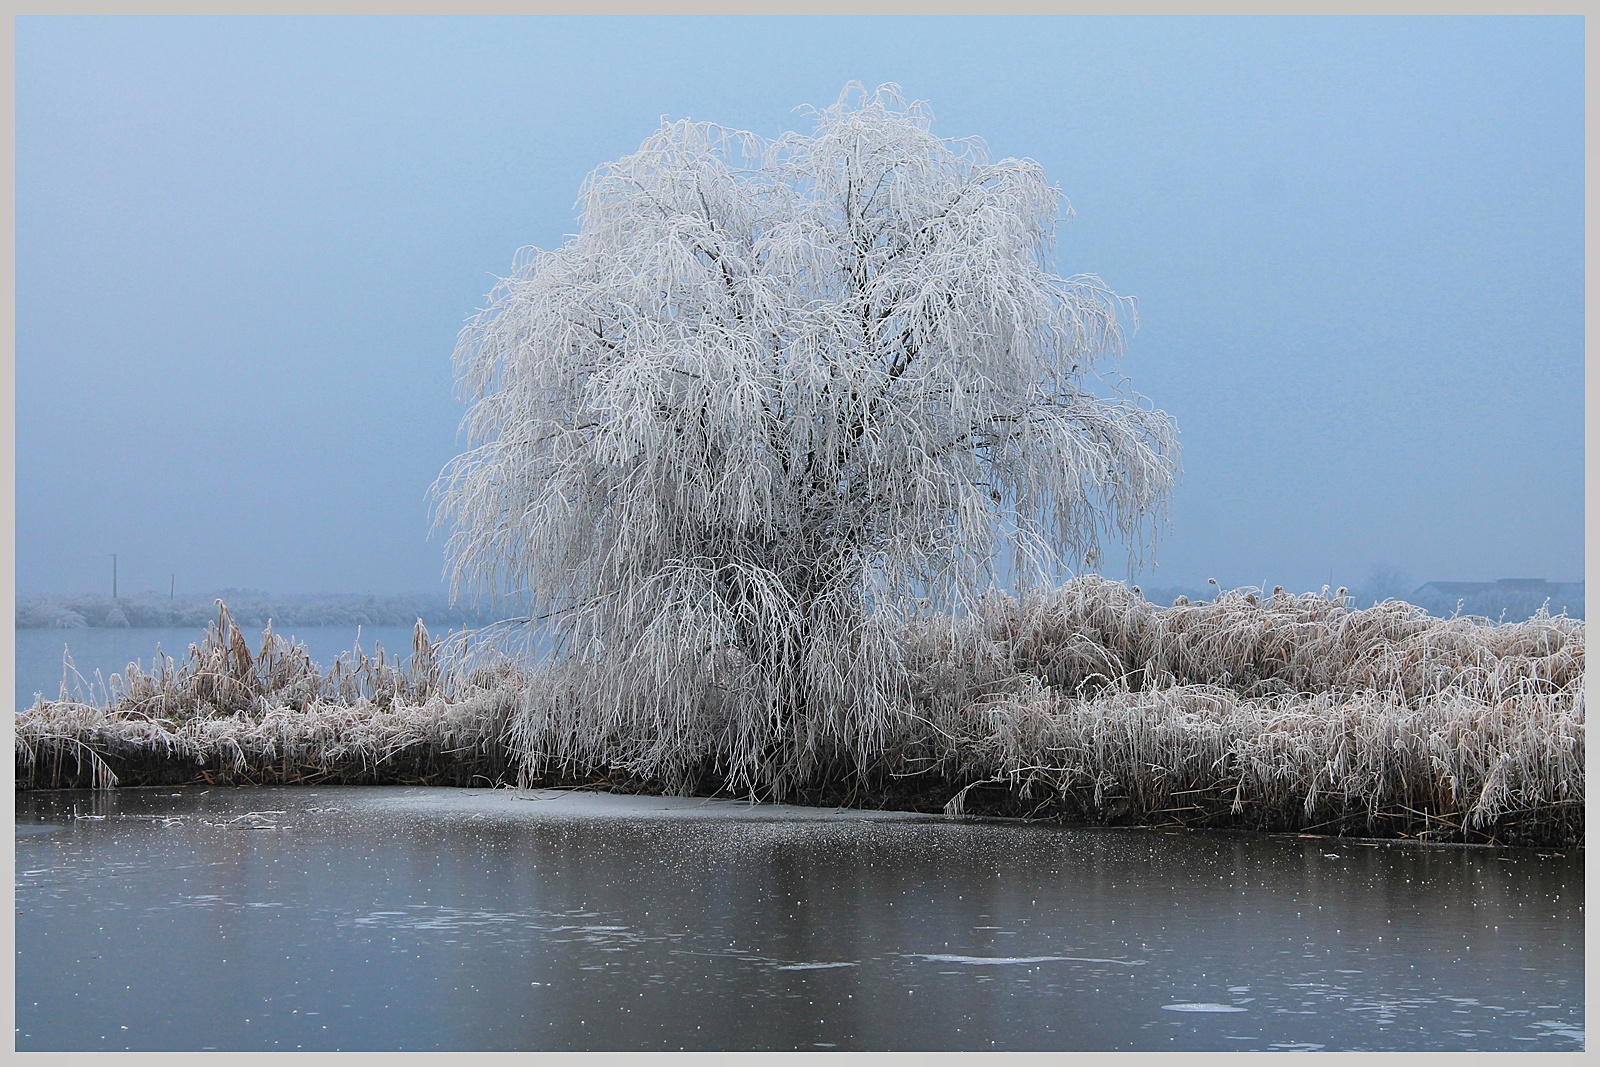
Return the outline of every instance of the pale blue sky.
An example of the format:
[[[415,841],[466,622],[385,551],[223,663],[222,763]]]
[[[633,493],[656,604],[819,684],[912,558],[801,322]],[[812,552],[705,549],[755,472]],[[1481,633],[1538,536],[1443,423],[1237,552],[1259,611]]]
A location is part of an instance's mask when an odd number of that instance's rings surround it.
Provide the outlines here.
[[[1059,240],[1062,272],[1092,272],[1139,301],[1141,324],[1122,366],[1135,387],[1178,420],[1186,469],[1148,585],[1360,582],[1374,562],[1392,562],[1420,580],[1582,576],[1583,25],[1580,18],[1237,19],[22,18],[17,21],[17,577],[19,594],[108,588],[110,552],[119,552],[122,588],[218,589],[401,591],[438,588],[443,540],[429,537],[428,485],[458,448],[449,361],[455,334],[521,245],[553,246],[576,227],[574,201],[584,173],[635,148],[663,116],[708,119],[770,135],[806,124],[796,105],[829,105],[847,81],[894,82],[933,106],[936,133],[984,136],[995,154],[1034,157],[1079,213]]]

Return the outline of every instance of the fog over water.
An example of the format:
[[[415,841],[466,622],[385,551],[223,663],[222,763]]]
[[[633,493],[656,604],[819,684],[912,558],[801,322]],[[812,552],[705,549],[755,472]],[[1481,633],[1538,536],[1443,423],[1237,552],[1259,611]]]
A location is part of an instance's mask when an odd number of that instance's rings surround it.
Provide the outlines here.
[[[585,173],[636,148],[663,116],[714,120],[769,136],[809,124],[796,105],[831,105],[847,81],[900,83],[907,98],[930,101],[938,134],[983,136],[995,156],[1034,157],[1078,213],[1059,235],[1059,270],[1094,273],[1138,302],[1140,321],[1121,370],[1179,425],[1185,472],[1147,586],[1360,583],[1381,563],[1421,581],[1582,577],[1583,24],[1581,19],[459,19],[21,18],[16,25],[17,592],[110,591],[110,553],[118,553],[120,589],[202,593],[230,585],[275,590],[438,591],[443,538],[429,539],[428,486],[458,448],[450,357],[457,331],[522,245],[555,246],[576,227],[574,202]]]

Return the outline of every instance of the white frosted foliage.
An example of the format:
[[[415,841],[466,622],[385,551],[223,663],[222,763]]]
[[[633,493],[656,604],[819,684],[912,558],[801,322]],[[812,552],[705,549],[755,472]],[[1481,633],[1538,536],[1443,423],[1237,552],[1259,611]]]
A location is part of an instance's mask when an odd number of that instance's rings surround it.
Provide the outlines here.
[[[554,652],[519,721],[531,770],[610,764],[685,789],[708,773],[733,788],[782,793],[828,764],[859,764],[906,704],[903,634],[913,617],[962,614],[993,581],[1003,555],[1021,586],[1054,578],[1067,566],[1094,565],[1107,537],[1141,552],[1161,519],[1178,465],[1172,420],[1096,373],[1123,345],[1119,319],[1133,309],[1092,276],[1058,277],[1051,269],[1055,226],[1071,212],[1032,160],[989,160],[980,142],[933,136],[927,111],[887,86],[870,95],[853,86],[803,134],[766,140],[705,122],[666,122],[633,154],[595,169],[582,188],[580,232],[553,251],[528,250],[459,339],[456,362],[469,448],[441,476],[439,520],[447,524],[455,584],[528,598],[554,635]]]

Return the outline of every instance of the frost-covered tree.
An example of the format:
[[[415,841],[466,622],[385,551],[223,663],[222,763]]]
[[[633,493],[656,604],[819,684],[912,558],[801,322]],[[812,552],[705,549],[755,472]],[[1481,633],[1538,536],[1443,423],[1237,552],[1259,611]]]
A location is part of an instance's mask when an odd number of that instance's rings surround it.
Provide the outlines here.
[[[1177,469],[1172,421],[1095,373],[1098,363],[1121,352],[1126,304],[1094,277],[1052,273],[1054,227],[1071,212],[1033,160],[989,160],[981,142],[933,136],[925,106],[905,103],[891,84],[870,95],[854,85],[815,117],[815,130],[770,141],[705,122],[666,122],[631,155],[595,169],[582,187],[580,231],[554,251],[527,250],[460,337],[455,359],[470,447],[442,475],[438,495],[455,582],[529,598],[546,623],[555,651],[519,722],[530,766],[616,764],[682,789],[708,773],[734,787],[782,792],[820,765],[863,760],[903,705],[906,681],[898,641],[917,614],[958,612],[993,581],[1002,558],[1020,583],[1096,562],[1107,534],[1141,552],[1161,518]]]

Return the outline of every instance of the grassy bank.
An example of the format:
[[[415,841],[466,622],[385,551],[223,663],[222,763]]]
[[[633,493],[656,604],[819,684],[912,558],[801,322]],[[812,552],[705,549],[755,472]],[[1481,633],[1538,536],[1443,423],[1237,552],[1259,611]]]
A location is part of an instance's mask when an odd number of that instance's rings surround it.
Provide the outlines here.
[[[902,638],[907,697],[894,717],[864,724],[827,710],[775,724],[770,744],[775,764],[763,797],[821,804],[1061,818],[1077,822],[1250,828],[1568,845],[1582,840],[1584,780],[1584,624],[1561,617],[1498,625],[1472,618],[1437,619],[1397,602],[1356,611],[1341,598],[1241,590],[1161,609],[1120,584],[1082,577],[1057,590],[1024,599],[993,596],[964,618],[930,620]],[[709,794],[723,789],[733,739],[709,707],[694,732],[587,719],[583,707],[549,698],[560,677],[490,656],[459,658],[448,668],[420,625],[409,665],[360,657],[321,672],[299,648],[268,631],[253,649],[226,612],[185,659],[114,677],[104,702],[42,701],[17,717],[16,757],[19,788],[124,784],[330,782],[469,784],[499,781]]]

